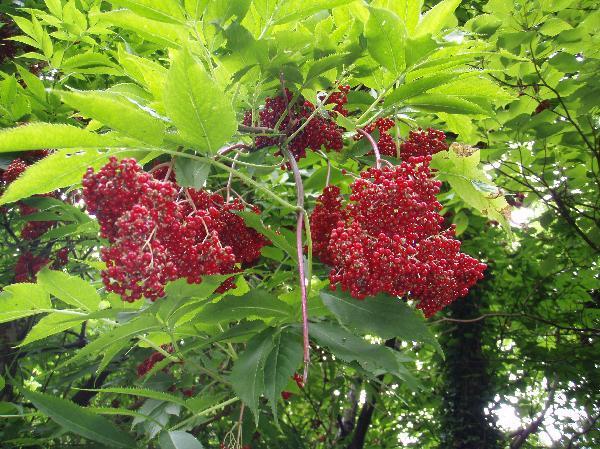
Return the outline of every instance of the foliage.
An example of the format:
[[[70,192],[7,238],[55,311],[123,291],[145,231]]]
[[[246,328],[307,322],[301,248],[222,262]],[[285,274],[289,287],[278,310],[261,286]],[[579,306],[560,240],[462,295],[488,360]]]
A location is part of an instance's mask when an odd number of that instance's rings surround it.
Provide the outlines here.
[[[465,447],[540,447],[544,442],[539,427],[560,429],[554,447],[593,447],[600,438],[594,423],[600,412],[597,364],[599,327],[600,162],[598,90],[600,13],[594,0],[527,1],[311,0],[306,2],[250,0],[230,2],[174,0],[30,0],[2,5],[0,59],[0,167],[2,171],[0,281],[2,447],[55,447],[258,448]],[[441,228],[418,237],[420,245],[452,224],[463,243],[462,251],[488,264],[484,282],[433,318],[428,316],[459,296],[453,289],[450,300],[421,314],[416,281],[393,297],[384,287],[362,300],[329,285],[332,214],[316,224],[308,215],[323,205],[322,190],[332,184],[347,198],[363,183],[378,187],[366,174],[382,166],[425,167],[432,166],[429,222],[438,219],[437,199],[443,206]],[[161,243],[178,272],[160,283],[156,297],[124,303],[108,274],[112,264],[145,261],[149,274],[160,262],[143,258]],[[105,198],[117,212],[109,218],[81,186],[112,159],[136,158],[142,178],[140,192],[160,192],[144,203],[131,185]],[[228,268],[197,270],[190,248],[256,235],[257,258],[231,251]],[[395,217],[359,215],[354,196],[339,233],[362,221],[364,230],[396,223]],[[425,128],[445,129],[447,138],[433,150],[407,156]],[[493,420],[499,407],[512,402],[523,428],[503,429]],[[410,219],[395,228],[426,227],[423,197],[413,194]],[[109,256],[100,248],[117,247],[117,240],[135,243],[140,251]],[[154,231],[137,235],[140,222],[152,215]],[[221,222],[235,223],[234,234],[225,237]],[[440,259],[431,256],[426,270],[441,269]],[[212,193],[210,206],[203,206],[200,190]],[[364,259],[374,267],[379,250]],[[111,226],[126,229],[119,235],[105,231]],[[411,246],[403,240],[387,249]],[[384,238],[364,233],[364,241]],[[577,419],[560,411],[577,410]],[[517,220],[528,211],[524,226]]]

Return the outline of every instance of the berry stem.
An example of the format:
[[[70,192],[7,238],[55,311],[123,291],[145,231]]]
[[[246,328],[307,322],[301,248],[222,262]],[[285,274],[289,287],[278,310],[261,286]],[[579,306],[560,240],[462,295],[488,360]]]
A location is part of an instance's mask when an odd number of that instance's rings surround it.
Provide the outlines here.
[[[358,128],[357,131],[365,137],[366,137],[370,144],[371,144],[373,151],[375,155],[376,163],[376,167],[377,169],[381,168],[381,156],[377,144],[371,135],[364,130],[365,129]]]
[[[310,361],[310,353],[307,304],[307,298],[306,281],[303,250],[303,243],[302,238],[303,234],[304,212],[304,189],[299,169],[295,159],[285,145],[282,149],[292,169],[296,186],[297,198],[297,214],[296,241],[298,261],[298,270],[300,281],[300,287],[302,307],[303,333],[303,359],[304,363],[303,382],[306,383],[308,374],[308,369]]]
[[[241,125],[242,124],[238,125],[238,131],[240,132],[254,134],[262,134],[277,135],[282,134],[277,131],[271,128],[258,126],[253,126]]]
[[[284,206],[293,209],[297,209],[297,207],[277,195],[267,188],[237,170],[230,167],[209,157],[195,155],[174,150],[164,149],[160,149],[164,153],[180,157],[197,160],[208,163],[229,173],[233,173],[233,175],[237,177],[247,184],[254,187]]]

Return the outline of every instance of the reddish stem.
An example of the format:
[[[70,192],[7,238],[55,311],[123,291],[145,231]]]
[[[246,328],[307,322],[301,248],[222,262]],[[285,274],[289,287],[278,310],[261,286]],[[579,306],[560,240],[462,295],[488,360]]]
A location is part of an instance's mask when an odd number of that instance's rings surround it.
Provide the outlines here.
[[[310,362],[310,351],[308,322],[307,299],[307,292],[306,285],[302,235],[303,237],[304,203],[304,189],[299,169],[295,158],[284,146],[283,150],[288,160],[293,173],[296,187],[297,197],[297,205],[298,209],[297,213],[296,242],[298,261],[298,269],[300,281],[300,285],[302,308],[303,332],[303,358],[304,364],[303,381],[306,385],[308,374],[308,369]]]
[[[377,144],[371,135],[364,130],[365,129],[358,128],[357,131],[364,136],[365,136],[371,145],[374,153],[375,154],[376,164],[376,168],[379,169],[381,168],[381,156]]]

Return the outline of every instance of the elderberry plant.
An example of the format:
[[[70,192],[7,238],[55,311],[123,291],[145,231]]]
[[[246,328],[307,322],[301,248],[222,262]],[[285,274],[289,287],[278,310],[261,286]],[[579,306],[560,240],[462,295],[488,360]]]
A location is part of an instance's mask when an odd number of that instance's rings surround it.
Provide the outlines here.
[[[185,440],[189,447],[276,447],[282,403],[308,393],[312,376],[333,361],[348,371],[380,382],[393,380],[418,388],[413,363],[398,341],[417,342],[441,350],[425,319],[465,296],[486,271],[485,255],[462,252],[455,225],[444,218],[444,207],[464,209],[508,227],[509,205],[479,164],[480,149],[460,142],[457,134],[442,132],[457,119],[483,121],[512,97],[480,68],[490,54],[489,45],[466,33],[460,43],[446,37],[458,2],[445,0],[425,11],[419,2],[399,4],[342,0],[309,1],[299,11],[294,1],[213,2],[120,0],[52,1],[34,8],[15,9],[14,23],[22,30],[13,39],[32,48],[23,58],[41,64],[43,76],[16,64],[1,82],[13,101],[2,98],[8,128],[0,133],[0,152],[14,156],[2,172],[2,218],[6,226],[19,228],[20,238],[14,244],[10,283],[2,293],[1,322],[28,319],[22,346],[63,335],[77,338],[64,356],[51,362],[56,370],[72,374],[86,395],[72,396],[73,402],[33,389],[21,392],[37,411],[68,431],[73,442],[83,439],[117,447],[135,447],[147,443],[170,449]],[[345,435],[325,435],[316,442],[323,447],[343,447]],[[133,428],[128,434],[103,415],[122,415]],[[206,426],[222,417],[227,420],[205,431]],[[107,412],[106,397],[118,402]],[[62,438],[48,431],[48,440]]]

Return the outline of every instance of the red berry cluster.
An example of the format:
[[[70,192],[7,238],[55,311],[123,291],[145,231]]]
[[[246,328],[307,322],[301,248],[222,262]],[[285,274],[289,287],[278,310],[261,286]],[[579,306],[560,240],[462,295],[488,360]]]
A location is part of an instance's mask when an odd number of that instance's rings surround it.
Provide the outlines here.
[[[426,130],[411,131],[407,140],[400,145],[400,153],[403,160],[408,160],[411,158],[421,158],[429,156],[448,149],[444,132],[430,128]],[[418,159],[413,162],[419,162]]]
[[[27,222],[21,230],[20,235],[24,242],[30,242],[28,248],[23,250],[17,259],[14,269],[16,282],[23,282],[34,281],[38,272],[51,261],[49,248],[44,248],[43,254],[37,254],[32,250],[37,240],[52,227],[56,225],[56,221],[37,221],[33,220]],[[20,157],[13,160],[5,170],[0,170],[0,187],[5,188],[20,177],[30,165],[49,155],[48,149],[24,152]],[[60,268],[68,263],[68,248],[62,248],[55,253],[53,267]],[[23,218],[37,213],[38,209],[23,202],[17,202],[18,214]],[[39,196],[56,196],[55,192]],[[4,214],[10,209],[3,209]]]
[[[333,92],[325,102],[325,104],[335,104],[333,110],[345,117],[348,117],[349,112],[344,106],[348,101],[347,95],[350,90],[350,85],[340,85],[338,87],[339,91]]]
[[[271,98],[266,98],[264,107],[259,111],[258,125],[274,129],[281,118],[278,129],[284,131],[287,136],[294,134],[311,115],[316,110],[312,102],[299,100],[292,103],[293,95],[287,88],[284,94]],[[306,149],[317,151],[323,148],[328,151],[341,151],[343,146],[342,129],[332,119],[331,114],[323,115],[316,114],[311,120],[292,140],[289,145],[289,150],[297,160],[306,156]],[[336,103],[334,109],[343,115],[348,113],[342,106],[347,102],[346,93],[349,87],[341,85],[339,94],[333,100],[329,97],[327,103]],[[255,147],[260,148],[279,145],[279,137],[258,136],[255,140]],[[252,116],[249,110],[245,115],[243,123],[248,126],[252,126]],[[289,108],[289,111],[282,120],[282,116]]]
[[[14,267],[15,275],[15,282],[24,282],[35,281],[36,274],[47,264],[51,261],[49,258],[40,255],[36,255],[29,251],[27,251],[20,254]]]
[[[138,365],[137,370],[138,377],[142,377],[152,370],[155,365],[165,359],[165,355],[159,352],[154,352],[153,354]],[[174,350],[172,345],[161,345],[162,349],[170,354],[172,354]]]
[[[339,221],[345,221],[346,217],[346,211],[342,205],[342,200],[339,187],[335,186],[326,186],[322,194],[317,199],[316,205],[310,217],[311,234],[312,242],[313,254],[323,262],[329,265],[333,265],[333,260],[328,249],[331,231],[334,229]]]
[[[333,229],[317,225],[317,232],[324,228],[324,236],[314,235],[314,239],[320,243],[319,250],[323,251],[323,244],[329,231],[327,250],[324,259],[321,252],[318,256],[331,265],[330,280],[333,290],[339,284],[343,290],[360,299],[380,293],[385,293],[395,296],[409,296],[419,301],[417,307],[423,310],[426,316],[430,316],[467,292],[469,287],[482,277],[486,266],[475,259],[460,252],[460,242],[454,238],[454,228],[442,230],[443,217],[439,213],[441,206],[435,198],[441,184],[432,179],[427,158],[419,163],[403,162],[397,166],[380,169],[372,168],[364,172],[351,186],[350,200],[344,208],[340,207],[341,198],[331,198],[340,192],[330,188],[324,195],[328,200],[321,200],[316,223],[326,223],[328,212],[332,221],[345,214],[345,218],[338,220]]]
[[[370,134],[377,130],[379,134],[379,138],[377,144],[380,154],[388,156],[397,157],[397,146],[391,134],[389,134],[389,130],[395,126],[394,120],[389,118],[379,118],[374,122],[364,127],[363,130]],[[363,134],[356,134],[354,139],[357,140],[364,138]]]
[[[236,273],[235,263],[250,265],[260,257],[260,249],[269,243],[263,236],[245,225],[244,220],[233,212],[245,209],[239,200],[227,204],[221,195],[200,190],[178,188],[175,183],[168,181],[159,181],[143,170],[135,160],[111,158],[108,164],[96,173],[90,167],[84,177],[84,199],[90,212],[95,214],[100,224],[102,236],[109,240],[110,245],[102,249],[101,256],[108,268],[101,274],[107,290],[117,293],[126,301],[133,301],[143,296],[152,300],[164,296],[164,286],[169,281],[185,277],[189,283],[201,283],[203,275]],[[230,278],[220,286],[220,293],[235,286]]]

